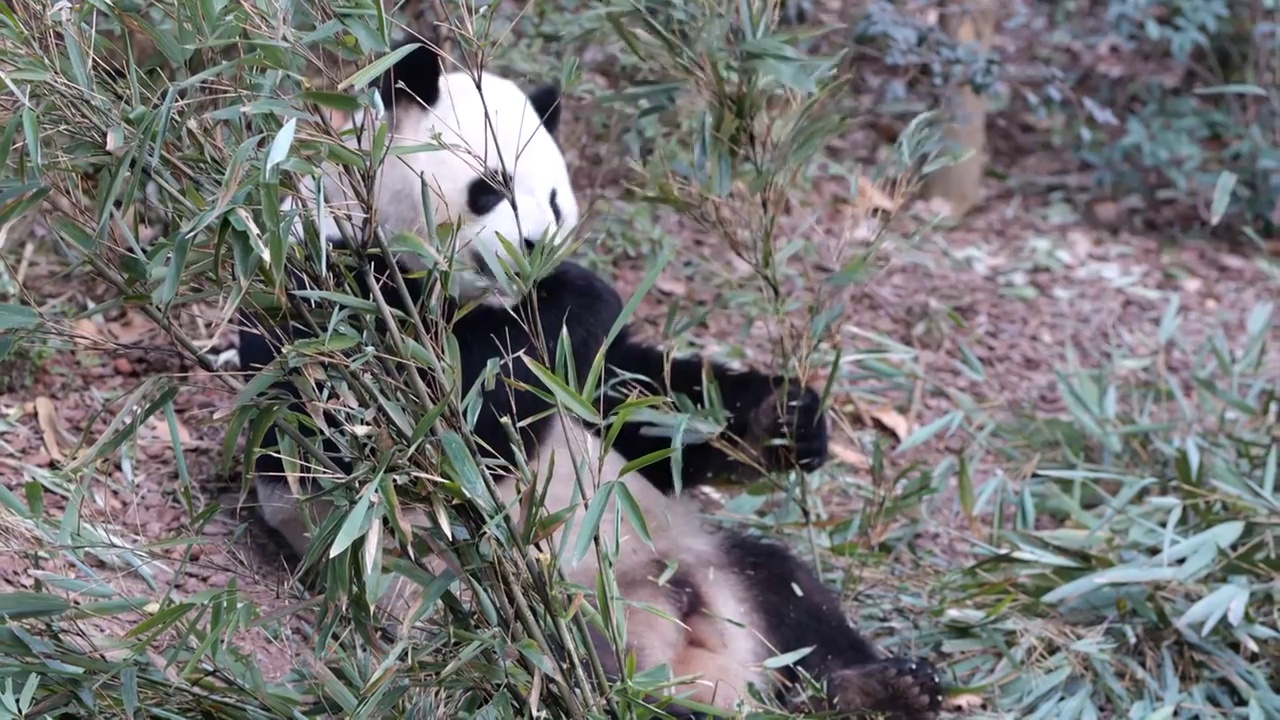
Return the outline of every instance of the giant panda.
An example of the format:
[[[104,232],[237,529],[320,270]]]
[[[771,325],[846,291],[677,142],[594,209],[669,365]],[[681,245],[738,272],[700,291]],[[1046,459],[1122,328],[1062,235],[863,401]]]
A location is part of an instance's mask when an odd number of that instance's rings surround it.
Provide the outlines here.
[[[530,356],[553,368],[560,338],[567,337],[579,378],[604,348],[601,418],[634,395],[683,396],[700,405],[708,377],[713,378],[728,415],[721,443],[686,442],[678,465],[670,457],[624,474],[627,462],[670,448],[672,440],[642,420],[623,425],[606,451],[599,428],[568,412],[554,412],[544,396],[501,381],[485,388],[472,433],[484,457],[515,467],[523,460],[537,480],[547,514],[588,500],[599,483],[619,479],[643,511],[652,546],[643,542],[613,500],[598,527],[620,525],[614,569],[619,593],[629,603],[645,603],[661,613],[628,605],[626,648],[638,669],[666,664],[675,678],[694,677],[675,690],[712,707],[733,708],[751,683],[783,693],[801,670],[826,683],[830,709],[847,718],[871,711],[902,720],[934,719],[942,701],[936,668],[924,659],[884,658],[848,623],[836,594],[784,546],[740,531],[712,526],[677,490],[728,477],[747,478],[761,470],[815,470],[827,460],[827,430],[817,393],[786,377],[735,369],[703,357],[668,358],[662,349],[642,342],[625,325],[609,344],[607,337],[624,306],[612,285],[571,260],[562,260],[519,297],[504,296],[495,281],[493,260],[535,251],[540,243],[559,242],[578,223],[578,208],[556,137],[560,116],[558,91],[552,84],[527,93],[510,80],[488,73],[445,72],[442,55],[426,44],[414,47],[386,72],[379,91],[392,144],[410,146],[435,141],[467,144],[484,165],[464,163],[448,152],[422,150],[394,157],[382,168],[373,204],[379,222],[390,231],[424,232],[419,200],[425,182],[435,222],[448,222],[459,235],[455,272],[463,277],[432,307],[396,307],[447,324],[459,351],[462,392],[466,393],[494,360],[516,386],[544,387],[520,356]],[[300,556],[312,544],[311,532],[331,509],[323,500],[308,499],[305,514],[286,480],[271,427],[251,463],[262,516]],[[242,370],[260,372],[277,358],[281,344],[310,336],[302,327],[286,323],[241,332],[239,353]],[[427,297],[426,279],[401,258],[367,252],[354,254],[391,300],[398,297],[388,276],[394,262],[411,298]],[[568,581],[594,591],[597,556],[590,551],[575,565],[566,551],[559,564]],[[526,491],[513,473],[497,482],[502,501],[512,508]],[[598,634],[593,637],[609,675],[619,676],[618,653]],[[321,211],[316,224],[323,239],[340,246],[337,220]],[[812,647],[790,667],[769,672],[763,660]],[[342,199],[342,179],[333,172],[324,177],[327,197]],[[664,712],[685,719],[705,716],[672,703]],[[397,590],[382,604],[393,610],[411,599]],[[275,384],[297,401],[297,390],[284,378]],[[520,448],[512,448],[507,423],[519,429]],[[568,525],[553,532],[551,547],[560,547]],[[350,473],[351,459],[336,456],[334,462]]]

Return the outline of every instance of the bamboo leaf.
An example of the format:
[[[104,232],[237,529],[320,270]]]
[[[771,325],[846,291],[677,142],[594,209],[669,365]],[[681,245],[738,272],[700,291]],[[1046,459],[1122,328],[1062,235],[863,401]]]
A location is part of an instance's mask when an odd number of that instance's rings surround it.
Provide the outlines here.
[[[572,390],[562,380],[540,363],[527,356],[522,356],[525,363],[561,404],[580,419],[590,424],[598,424],[603,421],[591,404],[580,395]]]

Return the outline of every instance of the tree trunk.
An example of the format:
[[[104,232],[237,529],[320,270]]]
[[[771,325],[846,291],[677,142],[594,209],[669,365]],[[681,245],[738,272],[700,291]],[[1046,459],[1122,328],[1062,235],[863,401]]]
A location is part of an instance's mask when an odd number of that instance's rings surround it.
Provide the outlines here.
[[[982,184],[986,163],[986,101],[966,82],[960,82],[950,88],[942,103],[944,122],[943,135],[949,150],[965,159],[932,173],[926,180],[926,195],[947,200],[952,215],[958,217],[966,213],[981,201]],[[940,20],[942,28],[958,43],[975,43],[982,52],[989,52],[994,37],[997,13],[997,0],[950,0],[944,3]]]

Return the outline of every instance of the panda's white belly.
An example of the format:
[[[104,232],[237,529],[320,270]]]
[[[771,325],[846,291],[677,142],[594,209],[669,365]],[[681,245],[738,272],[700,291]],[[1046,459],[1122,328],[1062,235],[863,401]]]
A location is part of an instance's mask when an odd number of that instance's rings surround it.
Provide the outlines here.
[[[542,514],[552,514],[574,503],[578,509],[551,536],[548,546],[559,554],[559,565],[567,580],[592,592],[597,587],[598,555],[591,545],[576,562],[574,556],[592,498],[604,483],[621,479],[644,517],[651,544],[638,533],[613,493],[594,528],[613,558],[614,576],[625,616],[625,642],[641,669],[668,664],[674,677],[699,677],[674,689],[691,693],[698,702],[731,709],[750,683],[762,684],[766,679],[759,663],[772,654],[758,634],[762,619],[757,615],[747,580],[734,570],[717,538],[682,499],[665,496],[638,473],[621,474],[627,460],[613,452],[604,453],[599,439],[571,417],[557,415],[541,443],[538,456],[528,463],[538,487],[522,491],[545,493]],[[277,481],[258,483],[259,500],[267,505],[266,520],[286,534],[302,554],[311,540],[289,487]],[[405,578],[391,575],[377,602],[394,618],[404,619],[419,603],[421,587]],[[691,611],[678,600],[672,584],[676,572],[697,592],[697,611]],[[518,497],[526,483],[508,479],[497,484],[504,506],[519,509]],[[324,501],[309,503],[313,523],[321,522],[332,507]],[[415,508],[404,517],[411,527],[431,524],[424,512]],[[439,557],[420,558],[432,572],[443,572],[445,565]],[[395,542],[388,532],[383,539],[390,547]]]
[[[555,416],[540,445],[538,455],[528,463],[538,487],[527,487],[527,483],[510,480],[502,482],[499,487],[503,502],[509,506],[520,491],[543,494],[543,514],[553,514],[573,504],[578,508],[553,536],[551,546],[559,551],[561,568],[571,580],[593,586],[598,561],[594,551],[587,551],[576,563],[573,554],[581,531],[586,530],[587,511],[594,496],[608,483],[618,480],[626,487],[642,513],[655,547],[649,548],[621,508],[616,489],[610,496],[598,524],[598,532],[608,548],[617,548],[617,565],[629,567],[655,559],[674,549],[668,546],[673,534],[683,535],[685,540],[693,540],[692,535],[712,539],[703,532],[697,520],[677,501],[662,494],[639,473],[621,474],[627,460],[615,452],[605,452],[598,437],[569,416]]]
[[[574,558],[580,532],[595,530],[614,559],[614,576],[625,605],[627,644],[635,651],[640,668],[668,664],[675,677],[698,675],[701,679],[679,689],[693,692],[699,701],[729,709],[750,683],[764,680],[758,663],[770,655],[756,631],[761,626],[744,579],[733,570],[716,536],[704,525],[686,502],[664,495],[639,473],[621,474],[627,460],[613,451],[605,452],[599,438],[569,416],[556,416],[541,444],[537,459],[528,463],[541,493],[545,487],[544,513],[550,514],[576,503],[572,517],[553,534],[549,546],[559,553],[560,567],[568,581],[595,590],[599,557],[590,545],[581,558]],[[619,479],[635,501],[644,518],[651,545],[635,529],[613,492],[596,527],[584,527],[591,499],[603,484]],[[695,585],[699,609],[694,615],[681,618],[669,579],[676,570]],[[511,507],[519,490],[514,480],[499,484],[503,502]]]

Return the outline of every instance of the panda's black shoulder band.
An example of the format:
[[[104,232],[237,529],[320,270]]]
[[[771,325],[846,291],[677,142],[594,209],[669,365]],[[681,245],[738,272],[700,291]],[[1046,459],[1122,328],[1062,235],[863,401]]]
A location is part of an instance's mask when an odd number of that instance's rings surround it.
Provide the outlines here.
[[[380,91],[383,102],[390,109],[400,102],[424,104],[429,107],[436,105],[440,95],[440,83],[443,72],[442,57],[434,43],[420,38],[412,38],[395,45],[393,53],[409,45],[416,45],[381,76]]]

